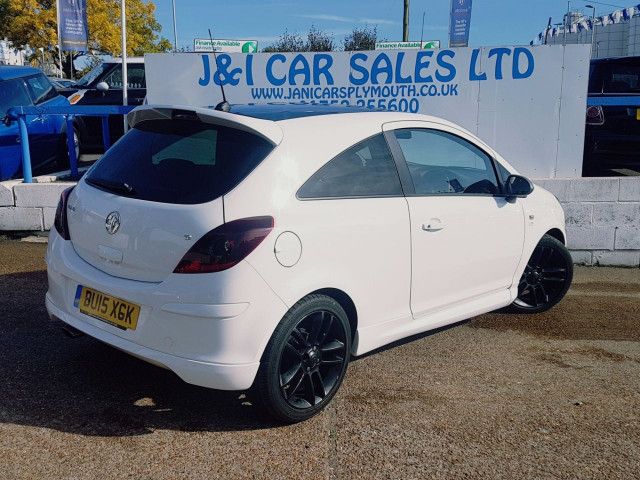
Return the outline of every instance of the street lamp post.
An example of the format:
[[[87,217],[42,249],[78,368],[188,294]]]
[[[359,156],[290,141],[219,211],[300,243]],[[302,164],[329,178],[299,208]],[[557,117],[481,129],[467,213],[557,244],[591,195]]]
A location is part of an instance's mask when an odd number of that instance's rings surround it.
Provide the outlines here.
[[[60,1],[56,0],[56,4],[57,26],[58,48],[58,55],[60,68],[59,71],[59,78],[63,78],[62,50],[61,29],[60,23],[61,19],[60,6]]]
[[[568,0],[567,3],[567,13],[565,17],[563,32],[563,45],[566,45],[567,39],[567,33],[571,26],[571,4],[570,0]]]
[[[178,46],[177,23],[176,25],[176,15],[175,0],[172,0],[172,5],[173,21],[174,41],[174,52],[177,52]]]
[[[126,0],[121,0],[121,26],[122,56],[121,54],[122,62],[122,87],[123,95],[122,102],[123,106],[128,106],[128,88],[127,53],[127,49],[126,14]],[[124,115],[124,132],[126,133],[128,128],[126,115]]]
[[[584,6],[587,8],[591,8],[592,10],[592,57],[597,55],[595,48],[596,23],[596,7],[593,5],[588,4],[588,5]]]
[[[409,36],[409,0],[404,0],[403,21],[403,41],[407,43]]]

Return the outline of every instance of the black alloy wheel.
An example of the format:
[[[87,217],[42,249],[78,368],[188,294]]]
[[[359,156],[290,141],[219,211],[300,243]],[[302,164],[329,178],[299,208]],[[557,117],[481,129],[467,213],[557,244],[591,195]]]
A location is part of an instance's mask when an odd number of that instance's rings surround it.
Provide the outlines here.
[[[518,313],[537,313],[547,311],[558,303],[565,295],[571,284],[573,276],[573,264],[571,256],[564,244],[551,236],[545,235],[535,248],[518,285],[518,297],[509,309]]]
[[[351,333],[346,314],[340,305],[332,298],[320,295],[310,295],[295,305],[285,316],[276,329],[263,356],[257,382],[260,397],[268,411],[280,420],[287,422],[295,422],[307,419],[316,414],[329,403],[341,384],[349,361],[351,345]]]
[[[301,320],[296,327],[292,330],[281,354],[279,371],[281,392],[288,403],[294,408],[305,409],[319,404],[334,388],[341,375],[347,354],[346,349],[346,333],[331,311],[321,310],[309,315]]]

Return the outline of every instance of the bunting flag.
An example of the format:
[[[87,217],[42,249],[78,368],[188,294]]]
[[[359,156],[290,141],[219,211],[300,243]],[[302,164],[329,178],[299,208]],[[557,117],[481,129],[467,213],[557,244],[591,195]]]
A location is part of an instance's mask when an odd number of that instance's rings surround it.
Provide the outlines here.
[[[565,30],[570,33],[577,33],[592,30],[596,26],[605,26],[625,22],[634,17],[640,16],[640,4],[623,9],[617,10],[610,14],[593,19],[584,17],[576,23],[572,23],[570,26],[550,29],[549,35],[553,37],[564,34]],[[538,43],[542,43],[547,29],[541,33],[533,40],[532,44]]]
[[[614,24],[620,23],[624,19],[624,15],[622,10],[615,10],[611,15]]]

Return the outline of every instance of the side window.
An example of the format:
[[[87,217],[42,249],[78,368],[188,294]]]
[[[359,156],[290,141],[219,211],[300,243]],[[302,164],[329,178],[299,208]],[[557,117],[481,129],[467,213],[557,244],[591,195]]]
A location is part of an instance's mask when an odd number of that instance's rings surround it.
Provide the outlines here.
[[[507,170],[500,162],[496,161],[495,164],[497,168],[500,178],[503,183],[506,182],[507,179],[512,173]]]
[[[55,89],[48,79],[43,75],[38,75],[31,77],[27,77],[25,80],[30,94],[34,104],[36,105],[40,104],[57,96],[57,93]]]
[[[340,154],[317,171],[298,191],[298,198],[330,198],[353,197],[388,196],[398,196],[403,194],[396,166],[383,135],[379,134],[357,144]]]
[[[457,136],[439,130],[423,129],[401,129],[393,131],[406,161],[415,189],[415,193],[419,195],[460,194],[487,194],[491,195],[499,193],[498,183],[491,158],[487,154],[471,143]]]
[[[146,88],[144,64],[127,64],[127,88]],[[122,73],[122,67],[119,63],[103,80],[108,84],[110,88],[123,88]]]

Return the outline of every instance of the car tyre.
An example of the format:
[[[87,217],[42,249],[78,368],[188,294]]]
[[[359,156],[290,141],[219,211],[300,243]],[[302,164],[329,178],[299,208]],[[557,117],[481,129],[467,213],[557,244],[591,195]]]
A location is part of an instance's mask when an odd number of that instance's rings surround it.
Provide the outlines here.
[[[546,312],[560,302],[567,292],[571,284],[573,276],[573,263],[571,255],[563,243],[549,235],[545,235],[534,249],[518,285],[518,298],[506,309],[510,312],[522,314]]]
[[[260,401],[269,414],[284,423],[293,423],[305,420],[315,415],[327,406],[339,388],[346,372],[350,356],[352,337],[351,330],[347,315],[341,305],[332,298],[324,295],[312,294],[299,301],[287,312],[276,328],[264,352],[256,381],[256,392]]]

